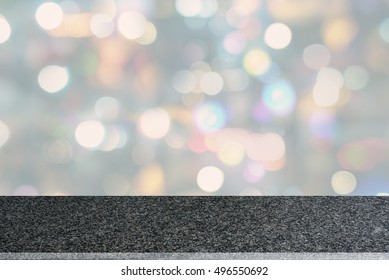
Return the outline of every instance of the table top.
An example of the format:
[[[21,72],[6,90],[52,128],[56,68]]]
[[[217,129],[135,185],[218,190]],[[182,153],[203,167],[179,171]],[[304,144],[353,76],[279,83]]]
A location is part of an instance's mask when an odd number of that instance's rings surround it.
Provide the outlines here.
[[[380,253],[389,252],[389,199],[385,197],[189,197],[41,197],[0,197],[0,253],[34,252],[39,253],[209,253],[221,252],[232,253],[238,252],[261,253],[335,253],[359,253],[363,252]]]

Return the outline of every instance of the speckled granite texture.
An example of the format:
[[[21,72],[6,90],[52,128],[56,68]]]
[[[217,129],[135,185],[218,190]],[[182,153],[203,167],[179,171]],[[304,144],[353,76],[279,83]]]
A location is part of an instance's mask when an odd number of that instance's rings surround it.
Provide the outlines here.
[[[348,260],[389,260],[389,253],[0,253],[0,260],[85,260],[183,260],[265,260]]]
[[[224,252],[288,253],[299,252],[313,253],[334,252],[348,253],[369,252],[389,252],[389,198],[385,197],[0,197],[0,252],[74,253],[105,252],[127,253],[196,252],[201,253]]]

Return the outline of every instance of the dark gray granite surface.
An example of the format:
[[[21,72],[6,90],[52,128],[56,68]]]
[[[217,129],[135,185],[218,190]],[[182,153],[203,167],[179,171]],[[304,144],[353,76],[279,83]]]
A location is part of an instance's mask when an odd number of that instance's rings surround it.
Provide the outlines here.
[[[302,253],[219,253],[41,253],[0,253],[0,260],[389,260],[389,253]]]
[[[176,253],[185,252],[208,253],[217,252],[294,253],[298,252],[315,253],[339,252],[344,253],[380,253],[389,252],[389,198],[385,197],[0,197],[0,252],[65,253]]]

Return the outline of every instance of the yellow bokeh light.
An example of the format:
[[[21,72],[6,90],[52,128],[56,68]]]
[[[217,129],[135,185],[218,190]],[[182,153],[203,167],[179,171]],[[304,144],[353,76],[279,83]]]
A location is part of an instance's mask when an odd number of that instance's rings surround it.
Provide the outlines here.
[[[251,75],[254,76],[259,76],[265,74],[269,69],[271,65],[271,59],[269,55],[265,52],[259,49],[255,49],[250,51],[245,55],[243,62],[244,69]]]
[[[79,13],[77,14],[68,14],[64,15],[62,20],[58,27],[48,30],[49,34],[54,37],[64,37],[77,38],[88,37],[93,35],[90,24],[92,16],[88,13]]]
[[[217,154],[218,157],[220,161],[224,164],[228,166],[235,166],[241,163],[244,157],[245,151],[243,145],[242,146],[239,142],[233,141],[228,141],[221,146]]]
[[[149,45],[153,43],[154,43],[157,38],[157,30],[154,24],[150,22],[146,22],[145,31],[143,35],[135,41],[138,43],[142,45]]]
[[[355,22],[350,18],[345,17],[343,18],[338,18],[329,20],[323,25],[322,36],[325,43],[329,48],[335,51],[341,51],[345,49],[351,42],[354,39],[358,32],[358,28]]]
[[[332,187],[337,194],[343,195],[347,195],[351,193],[355,190],[357,183],[356,177],[350,172],[346,171],[342,170],[344,171],[339,171],[333,174],[331,181]]]
[[[160,195],[163,191],[165,183],[165,177],[164,172],[160,164],[156,163],[153,163],[141,170],[137,178],[137,187],[139,188],[139,192],[144,195]]]

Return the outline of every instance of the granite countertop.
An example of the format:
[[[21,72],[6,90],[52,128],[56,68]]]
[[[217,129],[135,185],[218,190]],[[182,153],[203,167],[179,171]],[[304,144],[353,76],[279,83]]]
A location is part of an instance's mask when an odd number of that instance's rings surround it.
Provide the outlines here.
[[[219,252],[294,253],[298,252],[313,253],[332,253],[389,252],[389,198],[385,197],[0,197],[0,253],[19,252],[62,253],[86,253],[90,252],[109,253],[138,253],[185,252],[208,253]]]

